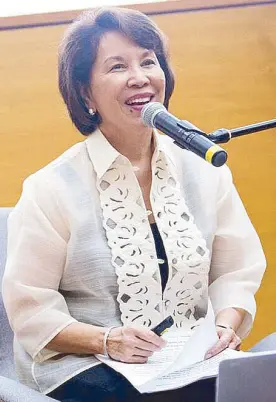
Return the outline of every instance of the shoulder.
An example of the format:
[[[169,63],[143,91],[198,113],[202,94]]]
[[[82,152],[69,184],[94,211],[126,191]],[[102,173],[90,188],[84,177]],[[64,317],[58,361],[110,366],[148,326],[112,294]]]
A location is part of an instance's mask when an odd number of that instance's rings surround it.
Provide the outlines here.
[[[48,182],[55,182],[64,170],[75,170],[79,164],[80,167],[88,157],[85,142],[83,141],[72,146],[55,159],[26,178],[24,181],[23,187],[25,186],[38,185],[39,183],[43,183],[45,188]]]
[[[80,176],[85,169],[80,167],[86,164],[85,160],[88,159],[85,142],[81,142],[74,145],[67,150],[57,158],[48,164],[32,174],[24,180],[22,192],[20,198],[17,203],[12,212],[10,222],[32,216],[37,216],[41,223],[45,217],[59,228],[63,228],[63,232],[66,233],[65,222],[66,209],[63,200],[70,199],[71,194],[68,190],[68,188],[74,189],[70,182],[70,176],[76,171]],[[67,185],[64,185],[64,175],[69,177]]]
[[[68,195],[68,188],[72,187],[72,192],[74,185],[72,184],[74,176],[80,177],[86,170],[89,159],[87,153],[85,142],[81,142],[74,145],[48,164],[37,171],[33,173],[24,180],[23,185],[22,192],[19,203],[19,205],[23,198],[26,202],[33,202],[42,206],[47,206],[51,203],[53,204],[59,198]]]

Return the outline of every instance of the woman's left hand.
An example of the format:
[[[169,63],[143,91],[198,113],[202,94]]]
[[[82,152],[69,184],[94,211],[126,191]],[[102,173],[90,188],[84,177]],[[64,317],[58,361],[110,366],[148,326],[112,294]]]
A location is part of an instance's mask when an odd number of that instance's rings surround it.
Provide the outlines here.
[[[230,328],[224,328],[217,326],[216,325],[217,332],[219,339],[215,345],[208,350],[205,356],[205,359],[208,359],[216,355],[227,348],[238,350],[241,343],[241,339],[237,336],[234,330]]]

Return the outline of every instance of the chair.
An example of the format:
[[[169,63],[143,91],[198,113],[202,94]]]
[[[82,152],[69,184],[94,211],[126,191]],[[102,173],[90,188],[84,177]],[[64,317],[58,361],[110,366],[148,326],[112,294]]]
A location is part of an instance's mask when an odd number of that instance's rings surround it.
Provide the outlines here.
[[[18,382],[13,361],[13,334],[8,321],[2,299],[1,286],[0,287],[0,401],[9,402],[53,402],[54,400]],[[7,235],[7,218],[12,208],[0,208],[0,283],[1,285],[6,259]]]

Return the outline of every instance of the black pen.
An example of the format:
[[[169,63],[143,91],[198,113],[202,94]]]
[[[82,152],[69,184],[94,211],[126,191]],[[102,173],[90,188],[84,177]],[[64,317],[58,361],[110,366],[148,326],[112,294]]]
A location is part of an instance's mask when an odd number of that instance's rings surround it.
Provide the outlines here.
[[[174,321],[172,316],[168,316],[167,318],[163,320],[163,321],[153,328],[151,329],[156,335],[161,336],[174,324]]]

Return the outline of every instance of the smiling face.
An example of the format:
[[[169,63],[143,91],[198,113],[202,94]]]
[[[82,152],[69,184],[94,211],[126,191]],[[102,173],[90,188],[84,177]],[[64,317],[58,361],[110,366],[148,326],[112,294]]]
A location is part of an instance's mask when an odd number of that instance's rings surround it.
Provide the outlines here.
[[[165,76],[163,71],[154,52],[140,47],[123,35],[118,32],[109,32],[104,34],[100,42],[95,63],[92,69],[91,78],[90,95],[88,107],[99,113],[102,119],[100,127],[103,131],[118,129],[123,131],[132,130],[136,128],[145,129],[144,125],[141,118],[141,111],[144,105],[151,101],[163,103],[165,94]]]

